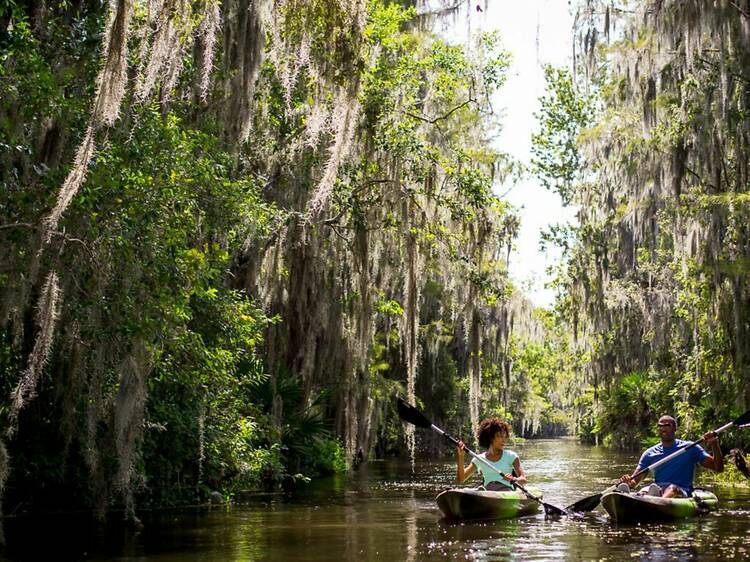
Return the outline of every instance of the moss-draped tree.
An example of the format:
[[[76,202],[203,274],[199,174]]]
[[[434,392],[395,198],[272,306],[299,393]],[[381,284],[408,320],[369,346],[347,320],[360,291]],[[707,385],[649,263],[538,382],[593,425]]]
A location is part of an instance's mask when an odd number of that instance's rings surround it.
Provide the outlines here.
[[[132,516],[138,499],[163,503],[202,495],[210,489],[283,481],[339,467],[361,452],[394,450],[402,441],[391,408],[393,393],[419,394],[436,414],[474,420],[493,403],[482,391],[482,374],[504,363],[504,384],[522,381],[505,356],[511,334],[531,313],[506,278],[507,253],[519,219],[492,191],[513,167],[490,143],[497,124],[487,100],[503,82],[508,60],[494,36],[477,36],[469,46],[450,45],[420,28],[415,10],[397,3],[323,0],[114,2],[8,2],[0,20],[0,183],[0,410],[5,430],[0,441],[0,490],[15,509],[87,505],[101,515],[118,503]],[[517,408],[527,397],[505,393],[503,408]]]
[[[578,225],[554,229],[548,235],[566,248],[567,262],[559,278],[559,310],[593,359],[580,380],[592,388],[590,404],[581,405],[597,419],[588,429],[621,444],[634,444],[651,433],[647,424],[663,411],[675,412],[689,435],[738,415],[750,405],[750,375],[748,369],[748,251],[747,211],[748,149],[747,119],[749,22],[746,2],[690,0],[634,3],[585,1],[578,4],[575,74],[549,70],[550,92],[540,113],[541,133],[536,139],[536,168],[545,182],[578,208]]]

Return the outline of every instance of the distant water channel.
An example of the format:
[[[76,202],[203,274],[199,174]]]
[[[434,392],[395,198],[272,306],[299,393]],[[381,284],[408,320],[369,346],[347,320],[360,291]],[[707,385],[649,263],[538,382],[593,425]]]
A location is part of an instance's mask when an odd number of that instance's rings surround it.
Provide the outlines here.
[[[521,519],[483,523],[449,524],[442,520],[433,498],[439,491],[452,485],[456,467],[450,462],[417,462],[414,473],[407,462],[371,462],[353,476],[321,480],[290,496],[278,495],[260,496],[245,503],[228,507],[141,513],[144,526],[140,531],[110,528],[101,530],[73,516],[28,520],[11,518],[5,521],[6,541],[5,560],[85,560],[194,561],[354,561],[507,560],[530,561],[588,560],[609,561],[638,560],[750,560],[750,490],[715,489],[720,498],[720,509],[708,515],[672,524],[618,526],[609,522],[601,507],[581,520],[546,520],[542,514]],[[610,450],[582,445],[571,439],[530,441],[512,446],[520,455],[531,482],[543,489],[546,501],[562,507],[604,488],[617,476],[632,468],[637,454],[614,453]]]

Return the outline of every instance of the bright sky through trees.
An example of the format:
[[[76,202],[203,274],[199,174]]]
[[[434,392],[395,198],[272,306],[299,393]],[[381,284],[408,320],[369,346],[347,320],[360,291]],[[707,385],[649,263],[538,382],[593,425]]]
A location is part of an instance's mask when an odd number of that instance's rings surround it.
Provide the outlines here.
[[[567,1],[561,0],[531,0],[522,2],[490,0],[482,28],[499,29],[505,46],[514,56],[507,82],[498,95],[497,109],[504,108],[503,128],[499,140],[499,147],[525,163],[530,163],[532,130],[536,128],[534,113],[539,109],[539,99],[545,92],[543,64],[559,66],[569,64],[572,53],[572,19]],[[511,257],[510,271],[514,279],[528,285],[525,291],[536,305],[550,305],[553,299],[552,290],[543,288],[547,277],[545,270],[558,255],[554,250],[548,250],[546,256],[539,248],[540,232],[551,224],[573,219],[573,211],[562,208],[558,195],[542,188],[534,177],[526,177],[507,194],[510,201],[521,208],[521,230],[515,251]]]
[[[564,0],[490,0],[478,2],[474,0],[467,15],[467,5],[462,6],[459,15],[451,22],[449,34],[465,40],[466,34],[480,31],[499,30],[504,47],[512,53],[513,61],[506,84],[501,88],[494,103],[495,110],[502,113],[502,129],[496,146],[527,165],[531,158],[531,136],[536,127],[535,113],[539,108],[539,99],[545,92],[543,65],[550,64],[557,66],[569,65],[572,53],[572,18],[568,2]],[[511,258],[510,268],[511,276],[533,302],[540,306],[550,306],[554,297],[553,291],[544,287],[547,280],[546,268],[557,260],[558,254],[554,249],[543,252],[539,249],[540,233],[551,224],[573,220],[574,210],[563,209],[558,195],[544,189],[535,178],[529,175],[516,184],[506,195],[506,199],[521,209],[521,231]],[[501,186],[503,194],[509,188]]]

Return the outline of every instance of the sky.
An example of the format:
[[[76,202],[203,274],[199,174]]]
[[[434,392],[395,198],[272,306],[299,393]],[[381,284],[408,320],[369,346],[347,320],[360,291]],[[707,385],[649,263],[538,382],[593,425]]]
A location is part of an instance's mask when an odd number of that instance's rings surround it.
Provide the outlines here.
[[[526,164],[531,161],[531,135],[537,128],[535,113],[540,109],[539,98],[545,94],[543,65],[569,66],[572,56],[572,18],[567,0],[486,0],[472,0],[469,18],[465,9],[451,22],[448,34],[463,41],[470,32],[499,30],[504,49],[511,52],[513,59],[506,82],[493,99],[494,110],[501,112],[502,129],[495,143],[496,147]],[[554,299],[554,292],[544,286],[547,280],[546,267],[559,259],[558,252],[552,250],[545,253],[539,249],[540,234],[548,225],[574,219],[574,209],[564,209],[558,195],[543,188],[535,177],[527,177],[510,189],[505,198],[518,208],[521,220],[521,231],[511,256],[509,268],[512,279],[537,306],[550,306]],[[510,185],[497,186],[500,193],[506,193]],[[478,3],[483,12],[475,10]]]

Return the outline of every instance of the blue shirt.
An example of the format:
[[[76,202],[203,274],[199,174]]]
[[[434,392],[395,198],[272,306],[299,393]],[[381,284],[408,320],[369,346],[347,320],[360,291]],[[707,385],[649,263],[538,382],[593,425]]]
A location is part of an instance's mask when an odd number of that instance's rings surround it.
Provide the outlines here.
[[[504,449],[500,458],[496,461],[489,460],[486,456],[486,452],[479,455],[492,466],[504,474],[511,475],[514,463],[518,456],[516,453],[508,449]],[[496,472],[488,468],[485,462],[472,458],[472,462],[483,476],[483,483],[486,487],[490,482],[499,482],[507,487],[511,487],[511,483],[503,478]]]
[[[681,455],[656,468],[654,472],[654,480],[660,486],[664,487],[670,484],[676,484],[689,493],[693,490],[694,466],[710,456],[700,445],[696,445]],[[637,469],[640,470],[650,466],[681,448],[688,446],[692,442],[676,439],[674,445],[666,448],[660,443],[646,450],[640,458]]]

